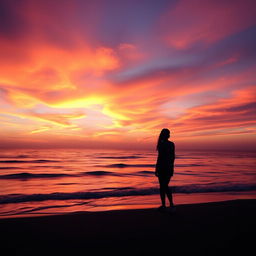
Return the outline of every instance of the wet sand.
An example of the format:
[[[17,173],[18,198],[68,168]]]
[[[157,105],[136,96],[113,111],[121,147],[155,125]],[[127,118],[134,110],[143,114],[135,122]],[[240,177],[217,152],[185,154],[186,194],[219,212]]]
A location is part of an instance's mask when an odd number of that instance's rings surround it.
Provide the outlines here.
[[[1,241],[1,251],[6,251],[5,255],[92,255],[96,253],[106,254],[133,255],[155,254],[161,252],[167,255],[174,253],[181,254],[199,253],[203,255],[216,255],[220,253],[230,254],[235,253],[249,254],[253,248],[253,242],[255,238],[256,221],[256,200],[250,199],[186,205],[177,205],[175,213],[160,212],[156,209],[122,210],[99,212],[80,212],[69,214],[35,217],[0,219]]]

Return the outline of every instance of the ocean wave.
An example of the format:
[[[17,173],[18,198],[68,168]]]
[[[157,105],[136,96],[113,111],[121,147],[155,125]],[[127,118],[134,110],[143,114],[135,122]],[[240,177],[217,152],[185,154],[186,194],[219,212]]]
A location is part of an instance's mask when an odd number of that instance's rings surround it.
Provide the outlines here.
[[[0,160],[0,163],[44,163],[55,162],[59,162],[61,161],[53,160],[40,159],[36,160]]]
[[[134,189],[136,188],[128,189],[117,188],[109,191],[87,192],[60,193],[62,192],[43,194],[13,194],[2,196],[0,198],[0,204],[14,203],[29,202],[37,201],[56,200],[69,200],[82,199],[86,200],[91,199],[96,199],[112,197],[137,196],[150,195],[159,194],[159,188],[152,188]],[[212,186],[202,185],[173,186],[173,193],[199,193],[222,192],[231,192],[252,191],[256,191],[256,184],[224,184],[222,185],[216,185]]]
[[[31,156],[22,154],[20,155],[0,155],[0,158],[8,158],[9,160],[9,158],[13,159],[18,158],[28,158]]]
[[[102,159],[135,159],[144,158],[144,156],[136,156],[133,155],[129,156],[99,156],[95,158]]]
[[[85,201],[87,202],[82,202],[70,204],[58,205],[50,205],[38,207],[32,208],[28,207],[24,207],[19,209],[14,210],[16,211],[11,211],[1,212],[1,214],[0,215],[5,216],[19,215],[24,214],[31,213],[39,211],[39,212],[43,210],[52,209],[61,208],[65,208],[77,206],[84,205],[90,203],[89,201]]]
[[[87,175],[98,176],[113,175],[119,175],[116,173],[105,171],[90,171],[88,172],[84,172],[80,174],[83,175]]]
[[[47,169],[45,168],[56,169],[64,169],[65,167],[66,166],[54,165],[33,165],[33,168],[42,168]]]
[[[129,164],[119,163],[115,163],[117,164],[101,165],[95,165],[95,167],[113,168],[132,168],[130,167],[137,168],[154,168],[155,166],[155,164]],[[206,166],[205,164],[175,164],[175,167],[193,167]]]
[[[151,167],[155,167],[155,164],[132,164],[116,163],[118,164],[102,165],[94,165],[97,167],[113,168],[127,168],[132,167],[137,168],[144,167],[146,168]]]
[[[73,175],[61,173],[44,173],[34,174],[26,172],[22,172],[24,173],[17,173],[4,175],[0,175],[0,179],[25,179],[42,178],[51,178],[66,177],[75,176]]]
[[[148,171],[144,170],[146,171],[140,171],[134,174],[145,175],[154,175],[155,172],[153,171]]]
[[[109,175],[120,176],[124,176],[124,174],[120,174],[112,172],[104,171],[89,171],[87,172],[83,172],[70,174],[64,173],[32,173],[26,172],[10,174],[0,175],[0,179],[16,179],[25,180],[29,179],[46,178],[53,178],[70,177],[74,177],[93,176],[104,176]]]
[[[0,180],[6,179],[11,180],[11,179],[24,180],[33,179],[46,178],[50,179],[53,178],[72,177],[97,176],[101,177],[102,176],[118,176],[122,177],[129,176],[154,176],[155,171],[150,171],[146,170],[135,172],[115,172],[99,170],[95,170],[97,171],[91,171],[72,173],[59,173],[61,172],[53,173],[39,173],[21,172],[9,174],[0,175]],[[184,172],[178,171],[177,170],[176,175],[184,175],[201,176],[205,174],[200,173],[188,172],[190,171]],[[7,168],[9,167],[5,167],[2,169],[17,169],[13,167]],[[248,173],[249,176],[252,173]],[[207,172],[210,173],[212,172]]]
[[[175,164],[175,167],[192,167],[203,166],[207,166],[204,164]]]
[[[5,169],[7,170],[8,169],[24,169],[21,167],[10,167],[6,166],[8,167],[0,167],[0,169],[6,170]]]

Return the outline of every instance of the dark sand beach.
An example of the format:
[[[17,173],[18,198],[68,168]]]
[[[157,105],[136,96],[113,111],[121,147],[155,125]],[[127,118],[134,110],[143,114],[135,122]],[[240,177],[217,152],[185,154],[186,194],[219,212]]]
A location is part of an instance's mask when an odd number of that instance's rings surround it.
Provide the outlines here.
[[[1,239],[1,250],[7,252],[3,255],[60,255],[64,254],[77,255],[92,255],[99,252],[126,255],[141,255],[162,252],[169,255],[173,253],[181,254],[196,253],[203,255],[216,255],[223,252],[229,255],[233,253],[241,253],[246,256],[254,247],[255,232],[256,200],[250,199],[186,205],[178,205],[175,213],[162,213],[155,209],[125,210],[98,212],[81,212],[61,215],[0,219]]]

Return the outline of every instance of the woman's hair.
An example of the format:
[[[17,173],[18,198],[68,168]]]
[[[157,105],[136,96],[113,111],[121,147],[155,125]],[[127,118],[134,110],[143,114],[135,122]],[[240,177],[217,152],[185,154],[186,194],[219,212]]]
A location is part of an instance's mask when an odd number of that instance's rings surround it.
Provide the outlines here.
[[[170,130],[166,128],[162,129],[159,135],[158,141],[157,144],[156,150],[159,150],[160,143],[164,141],[168,140],[168,139],[170,136]]]

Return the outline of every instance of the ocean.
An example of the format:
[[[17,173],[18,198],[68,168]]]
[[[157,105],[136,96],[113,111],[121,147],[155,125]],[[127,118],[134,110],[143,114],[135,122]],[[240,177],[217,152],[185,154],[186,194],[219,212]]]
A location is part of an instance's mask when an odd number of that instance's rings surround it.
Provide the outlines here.
[[[154,170],[157,154],[154,150],[145,152],[141,151],[101,150],[66,150],[62,149],[50,150],[0,150],[0,218],[31,216],[87,211],[95,211],[129,209],[150,208],[158,207],[160,203],[158,181],[154,174]],[[208,152],[182,151],[176,152],[175,169],[174,175],[170,183],[173,189],[174,204],[185,204],[238,199],[245,198],[256,198],[256,152]]]

